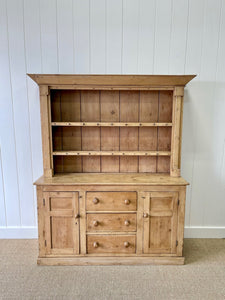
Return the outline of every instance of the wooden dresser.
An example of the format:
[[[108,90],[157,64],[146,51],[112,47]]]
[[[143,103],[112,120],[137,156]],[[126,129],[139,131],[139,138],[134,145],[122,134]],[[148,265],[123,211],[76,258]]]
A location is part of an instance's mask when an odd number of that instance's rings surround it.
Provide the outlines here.
[[[40,92],[43,157],[44,175],[35,182],[37,186],[39,245],[38,265],[83,265],[138,264],[184,264],[183,243],[186,183],[180,174],[182,116],[184,87],[195,75],[174,76],[167,75],[52,75],[28,74],[38,84]]]

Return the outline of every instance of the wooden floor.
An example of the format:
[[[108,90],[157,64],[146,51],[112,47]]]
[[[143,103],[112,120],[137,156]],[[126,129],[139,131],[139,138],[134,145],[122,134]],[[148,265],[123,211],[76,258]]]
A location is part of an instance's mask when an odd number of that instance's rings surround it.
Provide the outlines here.
[[[69,299],[116,300],[120,299],[127,300],[145,299],[164,300],[179,300],[183,299],[198,300],[225,300],[225,239],[186,239],[184,245],[185,265],[181,266],[85,266],[74,267],[72,266],[61,267],[37,266],[36,261],[38,250],[37,240],[0,240],[0,299],[39,299],[43,300],[52,299],[66,300]]]

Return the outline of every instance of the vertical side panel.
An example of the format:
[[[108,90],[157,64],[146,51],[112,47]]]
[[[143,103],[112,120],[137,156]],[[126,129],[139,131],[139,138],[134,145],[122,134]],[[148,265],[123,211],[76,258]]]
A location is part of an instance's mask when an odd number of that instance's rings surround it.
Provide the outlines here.
[[[42,55],[43,69],[43,73],[58,73],[59,70],[58,65],[58,47],[57,28],[57,24],[56,19],[57,21],[56,1],[54,0],[44,1],[46,0],[40,0],[40,14],[41,36],[41,43]]]
[[[98,74],[100,73],[104,74],[106,70],[106,47],[105,49],[106,43],[105,39],[106,37],[105,29],[106,21],[105,0],[90,0],[90,53],[91,57],[90,66],[90,72],[94,74]]]
[[[79,254],[80,250],[80,218],[76,216],[79,216],[79,205],[78,194],[79,193],[75,192],[73,194],[73,204],[72,202],[73,208],[73,212],[74,212],[73,216],[74,220],[71,221],[74,223],[73,228],[74,247],[73,250],[74,254]]]
[[[138,38],[139,16],[139,0],[124,0],[123,3],[123,33],[122,64],[123,62],[122,69],[122,73],[127,74],[133,74],[137,73],[138,67]]]
[[[113,0],[115,1],[107,0],[106,1],[106,73],[111,74],[120,74],[121,72],[122,60],[122,55],[121,51],[122,47],[122,9],[123,1],[119,0]]]
[[[158,122],[158,92],[140,91],[140,122]],[[139,127],[139,150],[157,150],[157,128],[151,127]],[[139,172],[156,172],[156,161],[157,161],[156,157],[139,157]]]
[[[90,23],[89,15],[90,13],[89,0],[74,0],[73,3],[73,11],[74,33],[74,69],[75,73],[80,74],[86,74],[90,72],[90,57],[89,53],[90,51],[90,47],[89,32],[90,26],[89,21]]]
[[[148,216],[143,218],[144,225],[144,253],[149,253],[150,243],[150,219],[149,215],[150,209],[150,193],[145,193],[144,204],[144,214],[148,214],[146,215]]]
[[[49,109],[50,109],[49,102],[50,100],[48,96],[48,87],[46,86],[40,86],[40,99],[41,113],[42,143],[43,160],[44,172],[44,176],[47,177],[51,177],[53,173],[51,158],[51,147],[50,143],[51,143],[50,134],[50,130]]]
[[[79,199],[80,217],[80,253],[82,254],[86,254],[86,210],[85,206],[86,200],[86,194],[84,191],[80,191],[79,194]]]
[[[34,211],[34,196],[32,182],[33,184],[31,145],[29,113],[29,104],[27,96],[26,67],[24,32],[23,5],[23,1],[7,1],[8,31],[9,52],[11,73],[11,78],[13,102],[13,106],[15,130],[16,147],[17,163],[20,199],[21,219],[21,226],[34,226],[36,223]]]
[[[44,241],[45,245],[45,253],[47,254],[51,254],[52,243],[51,234],[51,218],[49,214],[50,212],[50,197],[49,192],[44,192],[43,194],[42,192],[42,197],[44,197],[44,214],[43,211],[40,211],[40,215],[38,215],[38,217],[40,216],[41,218],[41,214],[43,214],[44,220],[44,227],[45,237]],[[40,220],[40,222],[43,222],[43,220]],[[43,225],[41,224],[40,224],[41,226]],[[38,200],[39,202],[39,199]],[[41,199],[40,200],[41,202]]]
[[[144,207],[144,203],[146,196],[147,198],[148,193],[144,192],[139,192],[138,195],[138,200],[137,217],[137,241],[136,252],[137,254],[141,254],[143,253],[143,249],[144,227],[143,219]]]
[[[4,180],[4,189],[6,210],[7,226],[20,226],[20,205],[19,192],[17,168],[16,148],[14,126],[13,106],[11,84],[9,61],[8,37],[7,33],[8,29],[7,24],[7,12],[6,1],[0,1],[0,66],[1,64],[0,73],[0,87],[1,91],[0,96],[0,114],[1,124],[0,128],[1,144],[2,173]],[[12,189],[12,182],[14,187]]]
[[[39,257],[40,257],[44,256],[46,252],[45,243],[45,239],[49,238],[46,235],[45,220],[45,216],[46,212],[45,211],[46,207],[45,206],[48,200],[48,195],[46,192],[43,196],[42,188],[41,186],[37,186],[37,199],[38,217],[38,233],[39,251]]]
[[[183,246],[184,230],[185,212],[185,204],[186,190],[186,186],[180,188],[179,197],[178,216],[178,223],[177,241],[178,239],[177,254],[178,256],[182,256],[183,252]]]
[[[64,1],[62,0],[56,0],[57,2],[57,17],[58,49],[59,71],[59,73],[65,74],[66,73],[73,73],[74,68],[74,64],[73,47],[74,45],[73,40],[74,36],[73,35],[73,1],[71,0]]]
[[[173,101],[172,92],[168,91],[160,91],[159,96],[159,108],[158,121],[161,122],[172,122],[172,115]],[[158,148],[159,152],[161,150],[170,151],[171,147],[171,128],[169,127],[158,127]],[[162,173],[169,173],[170,171],[170,157],[157,157],[157,172]]]
[[[180,176],[180,158],[181,152],[180,154],[181,145],[180,147],[181,139],[181,133],[182,125],[181,127],[182,117],[182,111],[183,91],[183,87],[176,87],[174,91],[173,104],[173,125],[172,130],[171,153],[170,174],[172,176]]]

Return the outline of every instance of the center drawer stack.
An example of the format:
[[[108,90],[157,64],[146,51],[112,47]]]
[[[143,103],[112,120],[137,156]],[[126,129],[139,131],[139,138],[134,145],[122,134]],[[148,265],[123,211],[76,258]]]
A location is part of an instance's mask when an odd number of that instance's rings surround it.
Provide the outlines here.
[[[136,222],[137,200],[137,192],[86,192],[86,204],[87,218],[86,222],[87,238],[87,254],[101,254],[106,253],[110,254],[131,253],[136,253],[136,234],[137,226]]]

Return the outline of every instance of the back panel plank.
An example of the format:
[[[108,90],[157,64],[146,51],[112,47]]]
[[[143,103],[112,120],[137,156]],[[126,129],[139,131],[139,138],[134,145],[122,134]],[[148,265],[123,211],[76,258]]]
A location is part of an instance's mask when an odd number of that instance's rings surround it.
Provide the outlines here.
[[[132,92],[128,91],[120,91],[120,122],[139,122],[139,92],[133,91]],[[120,150],[138,150],[138,128],[128,128],[120,128]],[[120,157],[120,172],[138,172],[138,157]]]
[[[117,127],[103,127],[105,128],[101,128],[101,150],[104,151],[115,151],[119,150],[119,128]],[[102,156],[101,159],[101,172],[119,172],[119,157],[106,157]]]
[[[158,109],[159,91],[140,91],[140,122],[158,122]],[[157,150],[157,128],[151,127],[139,127],[139,150]],[[157,157],[139,157],[139,172],[156,172],[156,165]]]
[[[101,91],[100,97],[101,107],[101,122],[119,122],[119,91]]]
[[[61,91],[61,121],[64,122],[70,122],[68,121],[75,122],[79,122],[80,120],[80,100],[81,94],[80,96],[80,91],[76,91],[65,90]]]
[[[96,122],[100,121],[100,91],[81,91],[81,121],[86,122]],[[100,128],[88,127],[87,128],[83,127],[82,130],[82,150],[100,150]],[[100,172],[100,157],[83,157],[83,172]]]
[[[100,95],[99,91],[81,91],[81,121],[84,122],[99,122],[100,120]]]
[[[172,92],[170,91],[160,91],[159,94],[159,117],[158,121],[161,122],[171,122],[172,120]],[[171,147],[171,128],[165,127],[167,128],[163,127],[162,128],[158,127],[158,149],[159,151],[168,150],[170,151]],[[157,160],[157,169],[156,171],[160,173],[168,173],[170,170],[170,158],[168,157],[158,157]]]

